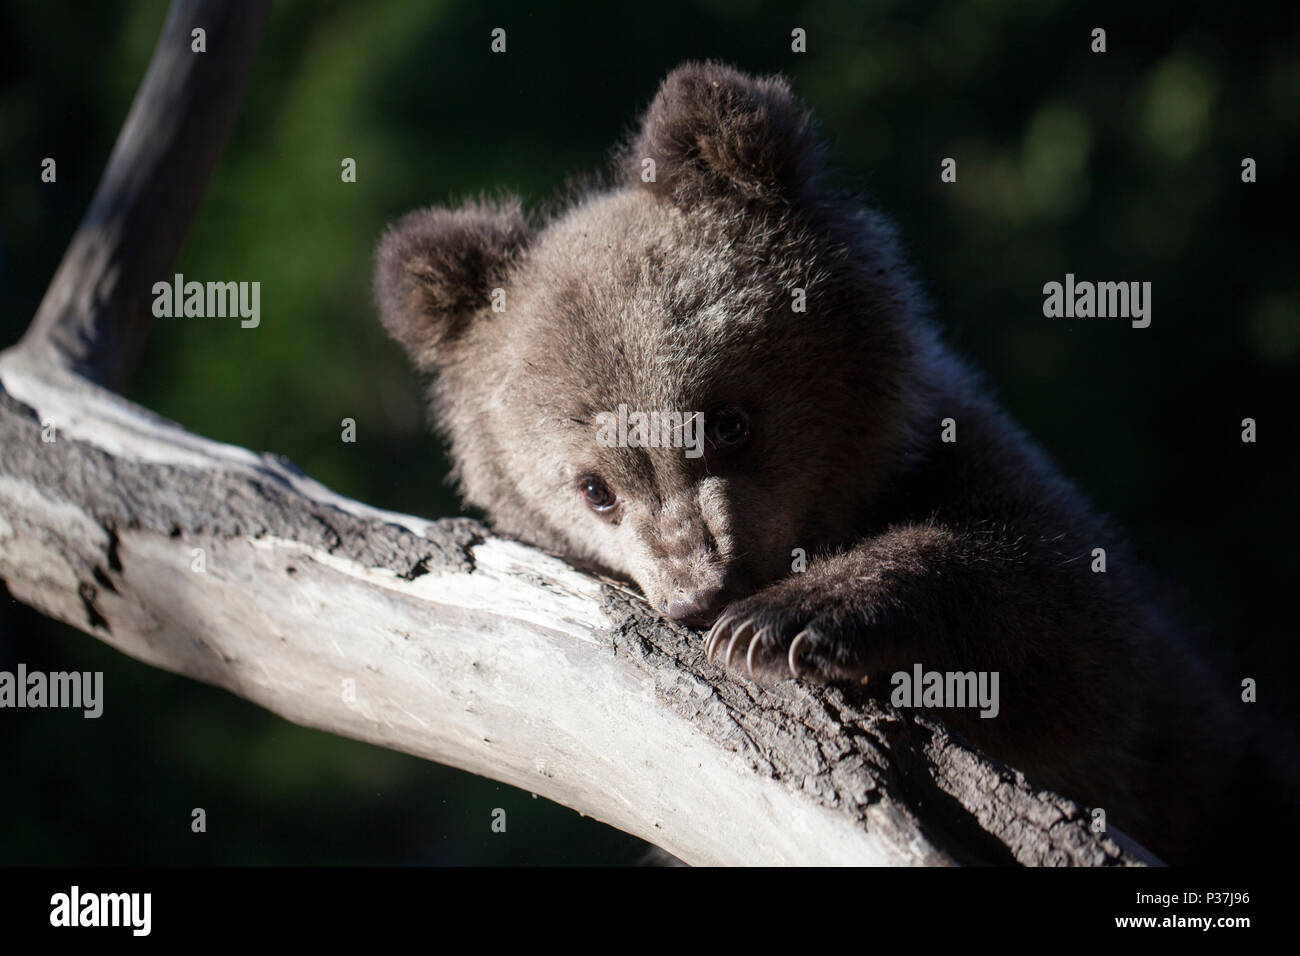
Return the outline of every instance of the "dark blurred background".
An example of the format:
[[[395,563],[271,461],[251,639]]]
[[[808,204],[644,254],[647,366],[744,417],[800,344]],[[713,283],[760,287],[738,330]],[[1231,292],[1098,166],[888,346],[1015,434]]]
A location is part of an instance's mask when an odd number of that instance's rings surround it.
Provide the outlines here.
[[[573,175],[599,167],[667,70],[685,58],[721,58],[750,71],[784,71],[817,114],[841,172],[894,217],[952,341],[988,372],[1009,408],[1103,509],[1123,524],[1220,662],[1225,688],[1254,675],[1265,703],[1295,719],[1297,530],[1300,303],[1295,193],[1300,97],[1296,4],[1006,2],[999,0],[768,3],[761,0],[594,4],[541,12],[536,3],[278,2],[274,6],[242,114],[175,269],[193,277],[261,281],[262,327],[242,332],[234,322],[159,321],[129,397],[210,438],[283,454],[336,490],[379,506],[435,517],[461,510],[443,481],[447,463],[424,425],[419,386],[377,326],[369,299],[370,253],[385,222],[416,206],[510,188],[536,207]],[[645,845],[545,800],[467,774],[292,725],[223,692],[148,668],[19,604],[0,593],[0,669],[104,670],[107,708],[98,721],[59,711],[0,711],[0,863],[635,863]],[[86,207],[150,56],[167,9],[161,0],[98,4],[6,0],[0,7],[0,348],[20,337]],[[1080,278],[1153,282],[1153,325],[1140,331],[1121,321],[1044,319],[1041,286],[1069,272]],[[38,181],[44,156],[57,158],[58,184]],[[490,30],[507,29],[508,53],[489,53]],[[1241,418],[1258,420],[1258,444],[1240,442]],[[189,810],[207,810],[208,834],[191,834]],[[958,159],[958,183],[940,183],[939,162]],[[358,443],[339,441],[341,418],[357,419]],[[340,183],[341,158],[357,159],[358,182]],[[509,833],[490,832],[493,807],[507,809]],[[1107,53],[1090,53],[1091,28],[1107,29]],[[1258,183],[1241,183],[1242,157],[1258,161]],[[790,52],[792,28],[807,29],[808,53]]]

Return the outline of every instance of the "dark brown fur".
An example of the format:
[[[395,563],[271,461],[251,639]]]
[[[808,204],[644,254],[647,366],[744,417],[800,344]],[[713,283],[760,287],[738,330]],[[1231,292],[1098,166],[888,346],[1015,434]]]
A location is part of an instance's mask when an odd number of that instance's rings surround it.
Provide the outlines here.
[[[437,372],[432,399],[466,499],[484,509],[498,529],[639,585],[650,602],[679,618],[719,617],[712,636],[729,662],[763,676],[790,676],[790,644],[802,633],[796,664],[801,678],[854,681],[912,669],[1001,672],[1001,714],[989,721],[959,710],[941,715],[968,738],[1052,788],[1107,810],[1109,819],[1173,861],[1235,853],[1214,836],[1240,761],[1236,712],[1161,614],[1120,539],[994,403],[972,373],[938,341],[884,219],[855,199],[826,192],[813,124],[780,78],[754,79],[717,64],[687,64],[669,75],[621,158],[619,183],[581,196],[549,221],[528,226],[516,202],[414,212],[391,229],[379,248],[375,286],[383,322],[423,372]],[[724,404],[745,410],[752,428],[748,443],[732,452],[714,445],[694,461],[677,449],[603,448],[594,441],[594,416],[622,404],[641,410],[708,410]],[[599,515],[584,502],[579,487],[594,474],[618,494],[617,507]],[[1092,573],[1091,551],[1106,548],[1108,573]],[[807,313],[790,310],[794,287],[807,290]],[[790,573],[794,548],[810,556],[806,572]],[[504,314],[488,309],[493,287],[507,295]],[[939,441],[945,418],[956,420],[957,442]],[[655,162],[654,182],[641,182],[645,158]]]

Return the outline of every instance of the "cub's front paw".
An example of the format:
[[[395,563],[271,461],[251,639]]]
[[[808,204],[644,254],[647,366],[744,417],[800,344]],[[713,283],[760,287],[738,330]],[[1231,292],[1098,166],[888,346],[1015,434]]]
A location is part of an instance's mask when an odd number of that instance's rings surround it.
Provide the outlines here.
[[[821,681],[860,680],[868,673],[874,634],[892,629],[886,613],[832,587],[807,579],[795,578],[777,584],[730,605],[717,620],[705,639],[708,659],[733,669],[746,669],[751,676],[779,678],[793,677]]]

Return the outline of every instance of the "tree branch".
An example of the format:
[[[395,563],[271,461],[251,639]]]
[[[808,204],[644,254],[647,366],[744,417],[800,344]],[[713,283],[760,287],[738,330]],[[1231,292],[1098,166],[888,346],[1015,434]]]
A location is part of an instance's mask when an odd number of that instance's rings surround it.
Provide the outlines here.
[[[657,844],[687,862],[710,864],[1131,864],[1149,858],[1119,837],[1093,835],[1084,809],[961,745],[933,721],[901,713],[851,689],[814,687],[789,680],[764,690],[705,662],[699,635],[662,623],[637,596],[461,518],[434,522],[380,511],[340,497],[278,459],[203,440],[95,386],[49,383],[12,352],[0,356],[0,577],[15,597],[148,663],[226,688],[293,721],[439,761],[539,793]],[[56,441],[42,441],[42,423],[55,425]]]
[[[152,321],[152,289],[173,263],[234,122],[270,0],[174,0],[154,54],[93,199],[20,346],[32,363],[71,369],[90,379],[120,390],[143,349]],[[207,53],[191,52],[191,30],[205,29]]]

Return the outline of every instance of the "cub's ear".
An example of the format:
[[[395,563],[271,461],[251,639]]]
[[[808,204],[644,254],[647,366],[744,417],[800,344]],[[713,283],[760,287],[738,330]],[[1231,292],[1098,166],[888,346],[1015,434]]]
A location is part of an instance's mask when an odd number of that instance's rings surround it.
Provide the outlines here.
[[[428,372],[438,367],[455,341],[490,303],[493,288],[503,285],[528,242],[528,228],[518,200],[501,204],[473,203],[454,210],[434,207],[410,213],[389,227],[377,248],[374,291],[382,323],[390,336],[405,347],[417,369]]]
[[[796,202],[810,194],[820,169],[820,148],[812,120],[781,77],[753,77],[716,62],[682,64],[666,77],[643,119],[641,130],[625,152],[624,161],[632,180],[655,194],[685,206],[711,195],[730,193],[759,200]],[[654,180],[648,181],[648,160],[654,160]]]

